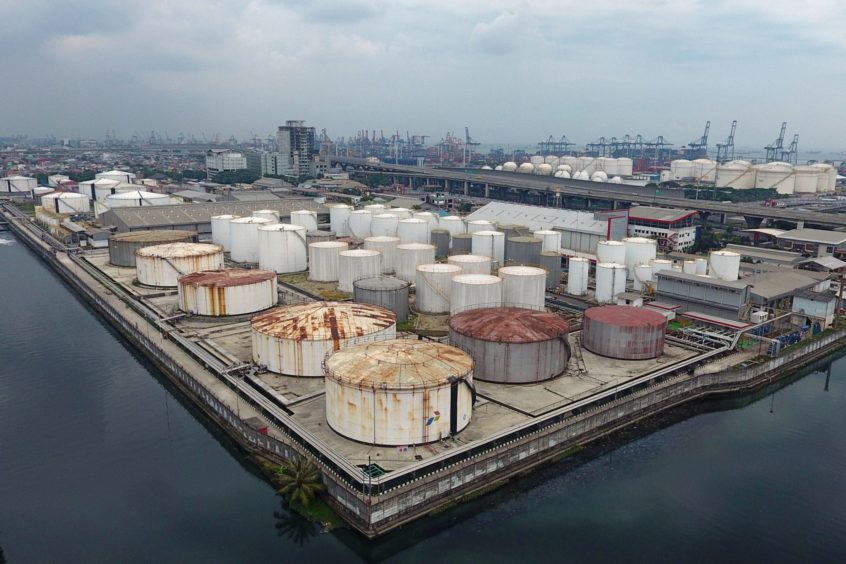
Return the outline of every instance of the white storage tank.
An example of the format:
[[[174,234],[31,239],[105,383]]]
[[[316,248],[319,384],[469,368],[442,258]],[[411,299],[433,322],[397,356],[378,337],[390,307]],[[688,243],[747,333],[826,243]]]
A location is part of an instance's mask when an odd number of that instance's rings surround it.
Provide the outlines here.
[[[502,263],[505,259],[505,236],[503,232],[488,230],[472,232],[472,254],[476,254],[490,257],[495,261]]]
[[[339,253],[339,279],[338,289],[342,292],[353,293],[353,282],[360,279],[376,277],[380,275],[382,270],[381,265],[381,252],[374,250],[357,249],[353,250],[346,250]]]
[[[341,238],[350,236],[349,227],[349,219],[352,212],[352,207],[346,204],[336,204],[329,207],[330,225],[330,230],[335,232],[336,236]]]
[[[395,215],[388,213],[381,213],[373,216],[370,226],[370,231],[372,236],[385,236],[396,237],[397,233],[399,218]]]
[[[551,230],[538,230],[533,232],[533,236],[542,240],[542,247],[541,252],[560,252],[561,248],[561,234],[559,231]]]
[[[608,179],[607,174],[603,171],[595,171],[591,176],[591,181],[596,182],[606,182]]]
[[[506,162],[502,165],[502,170],[508,172],[512,172],[516,171],[518,167],[517,163],[510,161]]]
[[[499,269],[498,274],[502,281],[502,305],[539,310],[545,310],[545,299],[546,271],[540,268],[528,266],[508,266]]]
[[[578,158],[579,160],[579,170],[585,173],[588,178],[596,171],[597,162],[596,158],[588,156],[583,156]]]
[[[682,266],[682,272],[686,274],[697,274],[697,266],[695,260],[684,260]]]
[[[312,243],[308,246],[309,258],[309,280],[320,282],[334,282],[339,280],[339,258],[340,252],[348,250],[348,243],[339,241],[324,241]]]
[[[626,248],[623,242],[617,241],[600,241],[597,245],[596,254],[598,263],[613,263],[626,264]]]
[[[369,210],[357,210],[352,212],[351,212],[348,220],[349,236],[359,240],[362,240],[371,235],[372,212]]]
[[[479,274],[460,274],[453,277],[451,285],[450,298],[450,315],[473,309],[488,307],[500,307],[502,303],[502,281],[498,276]]]
[[[678,159],[671,161],[671,167],[670,165],[671,174],[674,180],[688,179],[694,176],[694,168],[693,163],[686,159]]]
[[[439,226],[443,229],[447,229],[452,237],[459,234],[464,234],[466,231],[464,222],[459,216],[447,216],[439,218]]]
[[[694,178],[701,182],[714,182],[716,179],[717,162],[709,159],[697,159],[692,161],[693,173]]]
[[[309,210],[295,210],[290,213],[290,223],[293,225],[299,225],[305,227],[307,232],[312,231],[317,231],[318,229],[317,213]]]
[[[710,253],[710,275],[719,279],[727,281],[735,281],[739,279],[740,254],[736,252],[721,250],[719,251],[714,251]]]
[[[252,212],[251,216],[270,220],[271,223],[279,223],[280,219],[278,211],[269,209],[265,209],[261,210],[257,210]]]
[[[440,228],[439,227],[438,215],[428,211],[424,211],[422,212],[414,212],[413,217],[417,219],[422,219],[427,222],[428,226],[429,234],[434,229]]]
[[[535,166],[531,163],[521,163],[517,169],[518,174],[519,173],[527,174],[531,174],[535,171]]]
[[[116,188],[120,183],[116,181],[107,179],[98,179],[94,180],[84,181],[79,183],[79,192],[84,194],[92,200],[103,201],[107,195],[117,192]],[[137,189],[136,185],[133,189]]]
[[[799,165],[793,167],[794,177],[794,193],[799,194],[812,194],[817,193],[820,169],[810,165]]]
[[[640,291],[644,289],[646,285],[653,282],[653,268],[652,264],[639,264],[634,267],[633,287],[635,291]]]
[[[429,225],[427,221],[423,219],[413,218],[400,219],[397,228],[397,234],[402,244],[419,243],[429,243]]]
[[[419,265],[416,270],[416,309],[422,312],[432,314],[443,314],[450,312],[450,303],[451,281],[454,276],[462,273],[461,267],[451,264],[432,263]]]
[[[755,170],[748,161],[734,160],[727,163],[720,165],[717,169],[715,185],[718,187],[731,187],[737,189],[750,189],[755,187]]]
[[[305,227],[298,225],[277,223],[257,226],[258,246],[258,261],[260,268],[269,270],[279,273],[289,273],[305,271],[307,267],[307,248]]]
[[[258,226],[272,224],[271,220],[253,217],[243,217],[230,220],[229,232],[230,242],[230,257],[234,262],[245,263],[257,263],[259,260],[258,237]]]
[[[567,286],[567,293],[576,296],[581,296],[585,294],[587,287],[589,277],[590,263],[589,259],[578,257],[573,257],[569,259]]]
[[[204,271],[183,275],[178,278],[179,309],[190,314],[206,316],[224,316],[241,315],[258,312],[276,305],[278,298],[276,273],[267,269],[231,269]]]
[[[652,261],[653,271],[653,277],[659,272],[666,270],[672,270],[672,261],[667,259],[657,259]]]
[[[203,243],[191,243],[179,242],[151,246],[142,248],[136,251],[136,272],[138,282],[143,285],[155,287],[177,287],[179,276],[201,271],[222,269],[224,265],[223,249],[218,245]]]
[[[220,245],[227,251],[231,251],[230,224],[230,220],[237,219],[241,216],[228,214],[211,216],[211,227],[212,243]]]
[[[696,268],[696,275],[703,275],[707,274],[708,261],[704,258],[696,258],[694,260]]]
[[[33,178],[16,175],[14,176],[0,178],[0,192],[11,193],[15,193],[32,192],[37,186],[37,179]]]
[[[137,179],[136,175],[134,173],[117,170],[112,170],[95,174],[95,179],[104,179],[111,180],[122,183],[135,184]]]
[[[773,162],[761,165],[756,165],[756,175],[755,188],[775,188],[778,194],[789,195],[794,194],[795,183],[795,179],[792,166],[788,163],[776,162]]]
[[[616,174],[620,176],[632,176],[633,172],[633,162],[631,158],[625,157],[621,157],[617,159],[617,170]]]
[[[625,264],[629,271],[629,277],[633,278],[635,265],[640,264],[650,264],[657,256],[657,243],[655,240],[643,237],[627,237],[622,240],[625,247]]]
[[[256,364],[266,366],[268,370],[276,373],[304,377],[323,377],[323,364],[328,354],[356,344],[396,338],[396,315],[388,309],[377,306],[352,302],[311,302],[306,304],[276,307],[251,319],[252,357]]]
[[[809,166],[812,166],[818,170],[818,176],[817,193],[832,193],[836,190],[837,173],[837,169],[830,164],[824,163],[817,163]]]
[[[552,174],[553,168],[551,164],[546,163],[542,163],[537,165],[535,169],[535,174],[541,175],[548,176]]]
[[[596,268],[596,285],[595,298],[598,303],[610,303],[618,293],[625,292],[626,268],[625,264],[612,263],[597,263]]]
[[[397,247],[400,243],[399,237],[377,236],[372,236],[364,239],[363,249],[379,251],[382,255],[381,262],[382,273],[393,273],[396,269],[396,263]]]
[[[459,266],[462,274],[484,274],[489,275],[492,271],[492,258],[487,256],[467,254],[461,255],[453,255],[447,258],[448,264]]]
[[[416,279],[416,269],[418,265],[433,263],[435,262],[435,246],[430,244],[412,243],[414,244],[401,244],[397,246],[396,267],[396,276],[401,279],[409,282],[414,283]]]
[[[104,200],[104,204],[109,208],[128,207],[143,207],[159,205],[168,205],[172,203],[170,195],[143,191],[136,190],[125,192],[117,192],[113,194],[109,194]]]
[[[466,232],[471,234],[480,231],[490,231],[496,229],[495,225],[492,221],[486,220],[472,220],[467,222],[467,228]]]
[[[386,206],[382,204],[371,204],[363,206],[363,209],[370,211],[374,215],[382,213],[386,210]]]
[[[83,194],[71,192],[54,192],[41,197],[41,204],[44,209],[57,214],[69,214],[86,213],[90,211],[90,200]]]
[[[326,361],[326,415],[328,425],[341,436],[366,444],[390,446],[422,445],[456,435],[468,425],[472,417],[473,397],[472,379],[473,361],[468,354],[452,346],[426,341],[400,339],[359,345],[332,354]]]
[[[387,208],[384,212],[396,216],[399,220],[412,218],[413,213],[410,209],[402,207],[398,207],[394,208]]]

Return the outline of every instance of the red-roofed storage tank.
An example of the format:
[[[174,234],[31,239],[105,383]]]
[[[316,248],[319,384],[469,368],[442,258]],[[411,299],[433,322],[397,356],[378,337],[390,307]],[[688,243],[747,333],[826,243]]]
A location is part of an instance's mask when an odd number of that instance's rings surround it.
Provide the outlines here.
[[[655,358],[663,354],[666,320],[663,315],[646,309],[627,306],[609,305],[586,309],[583,318],[581,340],[581,346],[588,351],[607,357],[629,360],[635,360]]]

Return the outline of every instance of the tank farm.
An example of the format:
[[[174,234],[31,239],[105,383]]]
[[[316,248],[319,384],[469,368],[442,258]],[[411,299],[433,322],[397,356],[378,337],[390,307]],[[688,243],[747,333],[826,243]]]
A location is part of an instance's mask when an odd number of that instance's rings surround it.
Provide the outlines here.
[[[614,304],[613,296],[647,280],[657,265],[654,244],[641,237],[600,244],[595,261],[562,257],[559,233],[549,229],[530,231],[522,227],[373,205],[358,209],[342,204],[320,211],[294,211],[280,218],[266,209],[249,218],[226,215],[211,218],[211,238],[186,231],[152,231],[111,235],[108,248],[73,252],[28,221],[10,204],[2,208],[12,231],[163,370],[199,406],[249,453],[282,464],[301,456],[314,460],[322,474],[326,501],[361,535],[376,537],[563,454],[623,426],[677,404],[712,393],[754,387],[773,379],[773,365],[750,371],[702,370],[732,353],[730,345],[684,339],[668,331],[666,315],[651,309]],[[736,258],[717,255],[711,268],[724,277],[735,276]],[[580,308],[558,308],[549,288],[566,287]],[[815,345],[821,351],[835,341],[822,339]]]

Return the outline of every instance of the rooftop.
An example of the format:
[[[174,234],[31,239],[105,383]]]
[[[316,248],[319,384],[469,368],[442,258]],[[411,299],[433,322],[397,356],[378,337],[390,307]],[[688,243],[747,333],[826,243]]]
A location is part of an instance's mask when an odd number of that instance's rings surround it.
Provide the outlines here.
[[[666,223],[671,223],[685,219],[689,217],[697,215],[698,211],[679,209],[654,207],[648,206],[634,206],[629,209],[629,216],[630,220],[645,220]]]
[[[490,202],[468,215],[467,220],[487,220],[499,223],[523,225],[532,230],[551,229],[556,229],[594,233],[606,236],[608,229],[608,221],[603,219],[597,219],[594,213],[502,202]]]
[[[715,278],[692,274],[671,270],[663,270],[656,273],[656,278],[664,278],[682,280],[726,288],[742,289],[750,285],[749,279],[743,279],[735,281],[728,281]]]
[[[804,228],[787,231],[777,236],[780,239],[835,245],[840,245],[846,243],[846,232],[835,231],[816,229]]]
[[[816,277],[810,275],[812,274],[806,271],[788,270],[783,271],[761,274],[750,277],[746,279],[752,287],[751,294],[766,300],[770,300],[795,294],[797,291],[807,289],[817,285],[821,281]]]

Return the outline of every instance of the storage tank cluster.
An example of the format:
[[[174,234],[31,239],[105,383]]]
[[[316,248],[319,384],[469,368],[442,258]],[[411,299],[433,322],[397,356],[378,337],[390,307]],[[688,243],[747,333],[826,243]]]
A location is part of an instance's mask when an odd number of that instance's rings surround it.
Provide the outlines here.
[[[217,317],[250,314],[276,306],[278,298],[276,273],[268,270],[235,268],[223,270],[209,270],[182,275],[178,279],[178,296],[180,309],[185,312],[196,315]]]
[[[616,305],[607,305],[586,309],[582,319],[581,347],[598,355],[617,359],[632,360],[651,359],[663,354],[665,337],[666,319],[662,314],[647,309]]]
[[[755,165],[745,160],[735,160],[722,164],[706,159],[689,160],[679,159],[671,162],[670,178],[674,180],[687,180],[713,183],[718,187],[729,187],[737,189],[749,189],[753,188],[774,189],[780,194],[786,195],[799,194],[834,193],[837,179],[837,171],[834,166],[824,163],[818,163],[810,165],[793,165],[783,162],[773,162]]]
[[[179,276],[196,272],[211,270],[221,270],[224,266],[223,249],[218,244],[177,242],[144,247],[136,251],[136,273],[138,282],[143,285],[154,287],[177,287]]]
[[[551,175],[558,178],[568,178],[606,182],[616,177],[620,182],[622,177],[632,175],[633,167],[633,161],[626,157],[617,158],[609,157],[592,157],[588,156],[576,157],[567,155],[559,157],[553,156],[536,156],[530,157],[530,162],[518,164],[511,161],[502,164],[497,170],[547,176]],[[596,172],[603,173],[598,176],[594,176]]]

